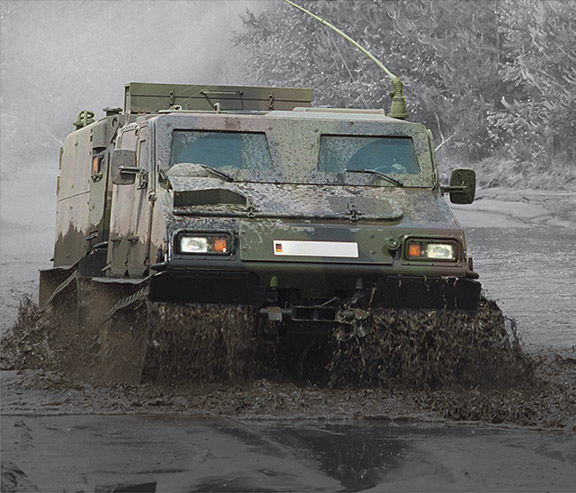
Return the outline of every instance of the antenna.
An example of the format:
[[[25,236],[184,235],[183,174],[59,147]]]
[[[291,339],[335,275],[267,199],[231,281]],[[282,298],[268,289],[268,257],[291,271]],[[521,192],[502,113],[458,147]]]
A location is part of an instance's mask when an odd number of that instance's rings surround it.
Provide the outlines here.
[[[386,73],[392,82],[393,90],[389,95],[392,99],[392,103],[389,116],[399,119],[404,119],[408,117],[406,99],[403,94],[403,85],[399,78],[393,74],[374,56],[366,49],[339,29],[324,19],[316,15],[295,3],[289,0],[282,0],[285,2],[309,15],[331,29],[338,34],[373,61]]]

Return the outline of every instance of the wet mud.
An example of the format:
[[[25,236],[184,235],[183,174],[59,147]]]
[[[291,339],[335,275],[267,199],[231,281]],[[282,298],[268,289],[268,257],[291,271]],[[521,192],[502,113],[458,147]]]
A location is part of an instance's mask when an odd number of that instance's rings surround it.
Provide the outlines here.
[[[317,350],[306,355],[313,360],[299,369],[311,369],[310,373],[295,371],[294,361],[284,356],[282,343],[273,347],[257,338],[257,313],[251,308],[158,304],[140,300],[121,315],[114,330],[121,330],[138,338],[147,337],[141,377],[133,381],[133,369],[125,375],[126,366],[109,367],[106,358],[119,357],[103,343],[111,328],[76,329],[75,336],[62,338],[62,326],[51,325],[62,319],[51,310],[40,310],[29,298],[24,300],[14,329],[2,340],[2,363],[7,409],[17,410],[20,399],[10,398],[10,389],[25,388],[37,406],[50,397],[61,404],[54,412],[140,413],[175,412],[254,419],[277,417],[419,421],[436,420],[475,421],[576,430],[576,360],[555,355],[538,357],[523,352],[512,320],[506,319],[494,301],[483,300],[477,312],[381,310],[367,316],[361,327],[340,326],[328,335],[321,353]],[[120,351],[125,358],[137,360],[143,356],[124,349]]]
[[[456,310],[379,310],[369,315],[361,327],[356,327],[348,334],[337,331],[329,365],[330,382],[333,386],[354,385],[375,387],[388,386],[411,389],[432,390],[442,388],[509,388],[514,386],[531,384],[533,377],[533,365],[529,356],[525,354],[520,346],[514,321],[506,319],[495,302],[482,299],[477,310],[472,311]]]
[[[152,382],[167,385],[214,382],[233,383],[251,382],[259,378],[292,379],[301,384],[308,382],[330,388],[356,387],[431,390],[442,388],[503,388],[531,384],[533,379],[533,361],[521,349],[513,321],[505,318],[495,302],[482,299],[477,311],[382,309],[365,311],[352,322],[338,322],[324,333],[309,327],[310,333],[323,335],[294,338],[288,333],[274,340],[261,338],[262,321],[254,307],[152,303],[140,292],[129,307],[98,318],[80,317],[75,307],[100,302],[101,298],[86,297],[79,299],[66,291],[57,300],[41,309],[28,297],[22,301],[17,322],[12,330],[3,340],[3,367],[10,369],[40,369],[58,371],[95,384]]]
[[[203,305],[184,305],[147,302],[149,316],[150,338],[142,380],[167,384],[182,382],[238,382],[251,381],[258,377],[263,363],[262,349],[256,334],[257,318],[257,309],[249,307],[215,306]]]

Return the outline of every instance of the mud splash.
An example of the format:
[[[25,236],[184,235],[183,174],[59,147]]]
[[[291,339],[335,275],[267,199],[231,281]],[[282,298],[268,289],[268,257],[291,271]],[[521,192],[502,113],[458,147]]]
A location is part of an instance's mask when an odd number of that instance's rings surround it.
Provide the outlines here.
[[[249,307],[235,307],[154,303],[142,298],[111,316],[100,306],[91,307],[90,317],[79,317],[73,307],[77,306],[73,293],[63,293],[57,304],[41,309],[28,297],[22,299],[16,324],[2,340],[2,369],[39,369],[61,372],[71,378],[96,384],[137,384],[143,382],[157,382],[161,384],[173,384],[184,381],[203,382],[227,382],[250,381],[258,376],[259,360],[259,345],[256,335],[256,310]]]
[[[414,389],[461,388],[507,388],[520,384],[531,384],[533,380],[533,362],[522,350],[517,336],[515,322],[505,318],[496,302],[483,299],[475,312],[456,310],[377,310],[346,333],[341,330],[336,332],[332,342],[332,356],[329,364],[330,384],[334,386],[349,385],[390,386]]]
[[[146,381],[169,383],[179,381],[226,382],[250,381],[258,377],[259,365],[259,342],[256,336],[257,310],[251,307],[212,306],[206,305],[183,305],[147,302],[150,328],[148,353],[142,377]]]
[[[4,335],[0,341],[0,369],[5,370],[51,367],[54,356],[49,342],[48,333],[50,328],[43,323],[43,312],[29,296],[24,296],[21,300],[19,305],[17,321],[8,333]]]
[[[195,413],[256,419],[266,418],[337,419],[415,420],[420,421],[446,419],[576,429],[576,366],[572,359],[552,356],[537,358],[523,353],[513,323],[507,320],[494,302],[484,301],[477,312],[412,312],[401,310],[376,311],[355,327],[335,330],[326,340],[325,353],[315,362],[324,364],[321,380],[293,380],[294,372],[287,372],[282,344],[272,349],[256,336],[257,311],[248,308],[157,304],[142,300],[116,315],[113,322],[96,331],[85,324],[82,329],[62,325],[61,312],[40,309],[27,298],[21,304],[18,321],[8,336],[2,339],[2,370],[41,369],[37,377],[17,377],[13,384],[36,395],[39,387],[53,396],[63,394],[72,413],[77,405],[82,412]],[[146,357],[142,372],[144,383],[126,382],[124,376],[134,374],[134,340],[146,336]]]
[[[258,314],[255,308],[243,306],[183,305],[151,302],[144,298],[100,323],[83,321],[82,327],[73,327],[73,317],[51,307],[42,311],[29,299],[23,300],[17,322],[10,336],[3,341],[3,368],[41,368],[67,372],[98,383],[137,383],[143,381],[171,384],[182,382],[249,382],[262,377],[290,378],[297,374],[302,382],[326,384],[331,388],[354,387],[423,389],[454,388],[509,388],[519,383],[530,384],[533,378],[533,363],[521,348],[512,323],[508,323],[495,302],[483,300],[478,310],[471,312],[456,310],[379,310],[368,313],[356,324],[341,324],[317,342],[315,350],[291,361],[287,358],[288,344],[264,342],[257,334]],[[289,365],[300,365],[297,373]]]

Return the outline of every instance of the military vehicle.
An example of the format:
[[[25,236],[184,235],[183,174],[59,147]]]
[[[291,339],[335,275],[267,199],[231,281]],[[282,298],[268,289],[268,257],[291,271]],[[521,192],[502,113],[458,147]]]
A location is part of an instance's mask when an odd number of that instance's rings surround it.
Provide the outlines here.
[[[54,267],[41,273],[40,305],[49,304],[71,285],[76,285],[79,318],[105,320],[144,295],[154,302],[247,306],[256,308],[262,327],[274,327],[285,337],[312,333],[353,321],[360,311],[389,307],[475,310],[481,289],[467,251],[464,233],[443,197],[446,192],[454,203],[472,203],[476,189],[473,170],[454,170],[448,187],[440,185],[432,134],[423,124],[406,121],[403,95],[396,90],[391,115],[380,109],[313,108],[311,89],[133,83],[125,85],[124,108],[105,108],[105,116],[95,121],[93,112],[82,111],[61,149]]]

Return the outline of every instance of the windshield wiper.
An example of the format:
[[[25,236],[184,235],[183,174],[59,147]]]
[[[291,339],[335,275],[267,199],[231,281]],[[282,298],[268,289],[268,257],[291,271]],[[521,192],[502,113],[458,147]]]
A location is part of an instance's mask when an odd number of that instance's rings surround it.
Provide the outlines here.
[[[228,181],[235,181],[235,179],[230,175],[222,171],[202,163],[194,163],[196,164],[204,169],[213,173],[218,176],[227,180]]]
[[[387,175],[381,172],[374,169],[370,169],[345,169],[346,172],[358,173],[362,173],[373,174],[385,179],[394,184],[400,187],[404,187],[404,183],[402,181]]]

